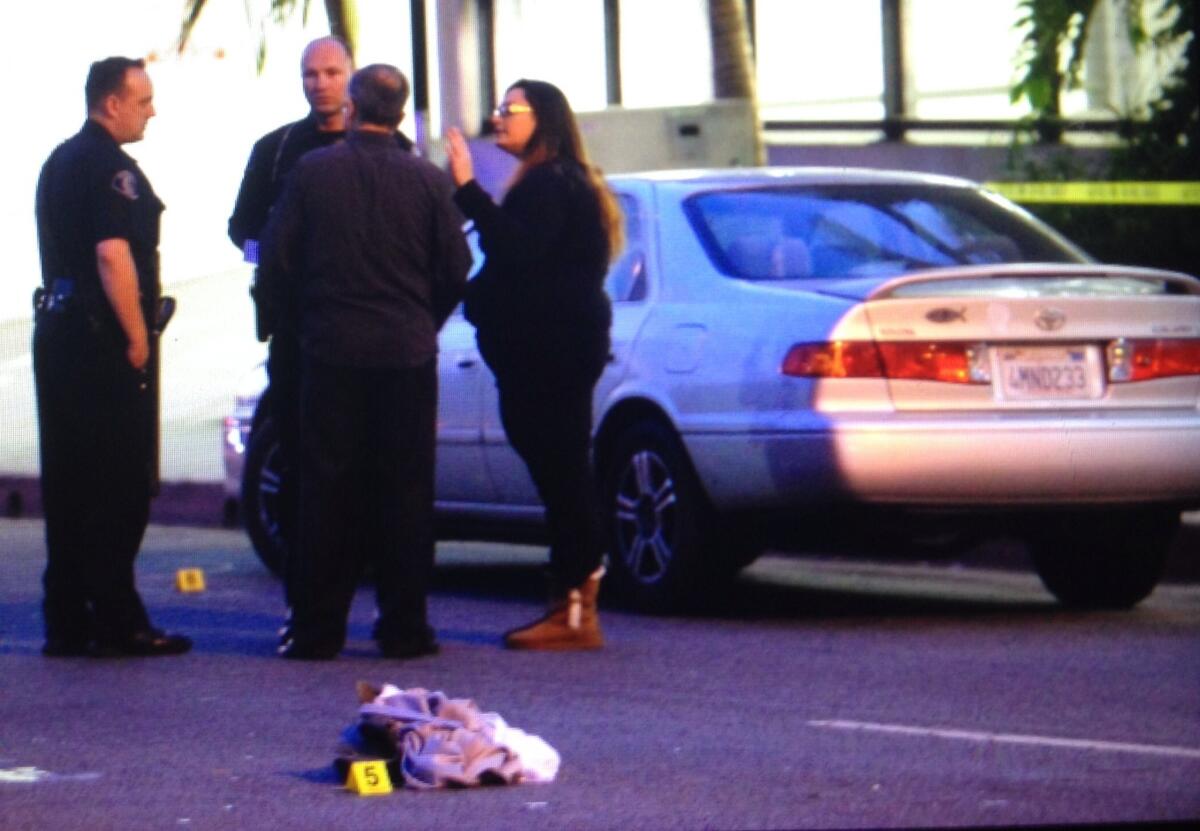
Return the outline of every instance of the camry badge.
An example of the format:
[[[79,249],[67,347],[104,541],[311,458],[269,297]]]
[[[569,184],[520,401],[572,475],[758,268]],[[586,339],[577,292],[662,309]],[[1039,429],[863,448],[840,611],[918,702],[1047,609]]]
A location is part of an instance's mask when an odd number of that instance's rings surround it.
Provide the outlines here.
[[[966,322],[966,307],[953,308],[945,307],[939,307],[928,311],[925,315],[926,319],[933,323],[937,323]]]
[[[1066,317],[1065,313],[1058,309],[1052,308],[1046,308],[1039,311],[1034,318],[1034,323],[1040,330],[1049,332],[1061,329],[1066,324]]]

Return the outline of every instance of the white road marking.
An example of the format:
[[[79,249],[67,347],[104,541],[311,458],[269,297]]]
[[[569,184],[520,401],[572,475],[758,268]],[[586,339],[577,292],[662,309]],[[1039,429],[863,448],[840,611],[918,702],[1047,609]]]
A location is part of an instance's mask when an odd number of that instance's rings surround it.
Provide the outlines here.
[[[23,766],[0,770],[0,784],[36,784],[49,781],[88,781],[100,778],[100,773],[88,772],[77,774],[58,774],[40,769],[33,766]]]
[[[24,784],[31,783],[35,783],[48,776],[48,773],[31,766],[24,766],[0,771],[0,783],[19,783]]]
[[[1200,759],[1200,748],[1156,745],[1030,735],[995,733],[945,728],[936,728],[843,720],[809,720],[809,726],[819,728],[871,732],[918,737],[931,737],[981,743],[994,743],[1064,748],[1105,752],[1121,752],[1195,759]]]

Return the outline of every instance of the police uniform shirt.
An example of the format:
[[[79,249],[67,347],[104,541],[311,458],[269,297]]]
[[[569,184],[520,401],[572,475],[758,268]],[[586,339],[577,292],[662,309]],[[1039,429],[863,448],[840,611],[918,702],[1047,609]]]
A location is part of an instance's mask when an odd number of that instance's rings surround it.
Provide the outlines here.
[[[36,194],[36,211],[44,284],[49,288],[57,278],[70,278],[76,282],[76,290],[93,303],[102,297],[96,250],[97,244],[108,239],[125,239],[129,244],[136,268],[144,310],[148,311],[159,294],[158,254],[160,219],[164,206],[135,160],[127,154],[102,125],[89,119],[76,135],[56,147],[43,167]],[[98,307],[111,313],[111,307],[105,302]]]

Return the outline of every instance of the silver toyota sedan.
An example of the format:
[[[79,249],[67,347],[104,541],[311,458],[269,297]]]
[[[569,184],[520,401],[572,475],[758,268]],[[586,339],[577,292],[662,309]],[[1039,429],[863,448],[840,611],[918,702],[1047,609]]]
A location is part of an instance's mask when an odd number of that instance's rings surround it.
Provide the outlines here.
[[[1200,280],[1182,273],[1099,264],[1019,207],[969,181],[921,174],[847,169],[765,168],[610,176],[626,215],[628,244],[608,274],[614,313],[611,360],[594,397],[595,466],[611,535],[609,583],[627,600],[644,609],[672,609],[708,596],[768,546],[869,551],[891,555],[957,552],[988,536],[1024,540],[1046,588],[1064,604],[1087,607],[1131,607],[1154,590],[1183,511],[1200,507]],[[492,377],[478,354],[471,325],[455,314],[440,335],[437,506],[443,535],[500,538],[536,533],[543,512],[523,464],[504,439]],[[265,378],[260,368],[249,380],[224,428],[227,490],[241,500],[247,528],[264,562],[278,570],[288,549],[277,517],[278,495],[292,474],[278,451],[271,414],[258,404]]]

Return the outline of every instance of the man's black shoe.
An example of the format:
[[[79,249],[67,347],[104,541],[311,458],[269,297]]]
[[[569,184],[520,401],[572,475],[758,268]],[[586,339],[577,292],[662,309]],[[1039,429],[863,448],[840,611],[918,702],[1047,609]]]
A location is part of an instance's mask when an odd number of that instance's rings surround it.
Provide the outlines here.
[[[439,652],[439,646],[432,633],[422,632],[413,635],[380,639],[378,645],[380,652],[385,658],[398,659],[407,659],[436,654]]]
[[[287,610],[283,624],[277,631],[278,637],[278,645],[281,647],[286,645],[293,637],[293,613],[290,607]]]
[[[341,647],[290,638],[276,650],[282,658],[292,660],[317,661],[324,661],[333,660],[340,652]]]
[[[84,639],[56,638],[48,638],[43,645],[41,652],[45,657],[79,657],[90,656],[92,652],[90,643]]]
[[[192,641],[185,636],[167,633],[154,629],[146,629],[134,633],[121,640],[97,642],[93,652],[96,657],[148,657],[178,655],[188,652],[192,646]]]

